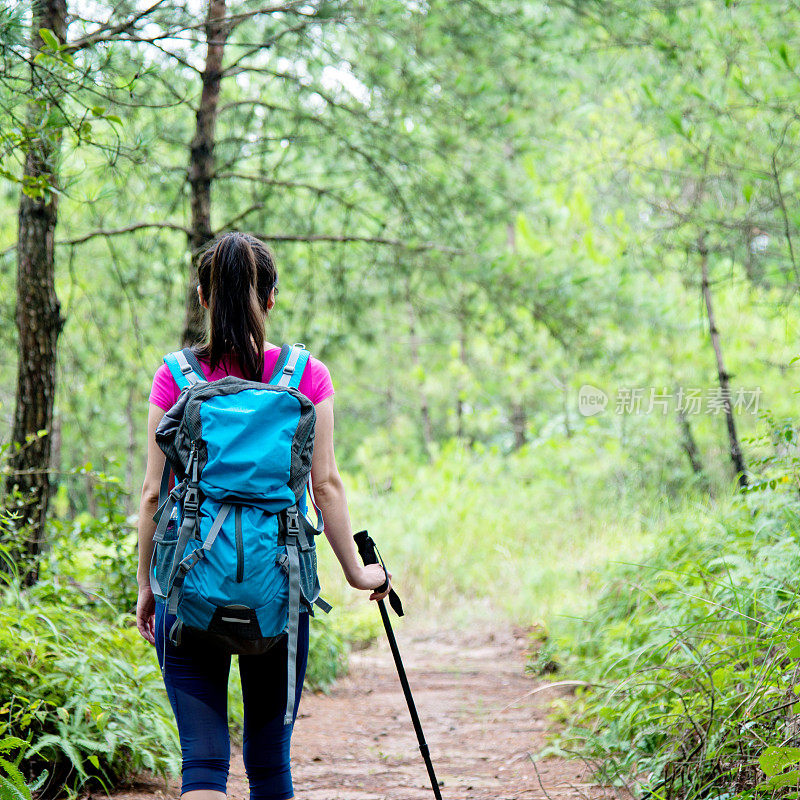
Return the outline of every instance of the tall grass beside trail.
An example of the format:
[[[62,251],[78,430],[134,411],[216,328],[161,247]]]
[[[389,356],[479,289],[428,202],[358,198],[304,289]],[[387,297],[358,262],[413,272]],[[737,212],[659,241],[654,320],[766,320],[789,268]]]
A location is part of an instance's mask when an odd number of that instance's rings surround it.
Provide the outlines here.
[[[121,483],[106,476],[97,476],[103,486],[96,518],[85,514],[69,522],[52,519],[49,535],[51,546],[41,563],[40,582],[22,590],[16,565],[10,558],[10,541],[0,546],[0,559],[5,567],[0,574],[0,798],[26,798],[25,784],[35,787],[40,798],[75,796],[82,788],[112,789],[144,770],[164,775],[176,772],[180,758],[177,732],[154,654],[137,632],[131,611],[135,598],[135,554],[130,536],[130,525],[123,512]],[[0,514],[0,529],[7,534],[7,519]]]
[[[6,777],[10,797],[16,798],[23,778],[39,787],[42,797],[55,797],[87,785],[110,789],[144,769],[165,775],[177,771],[180,750],[172,714],[162,688],[158,664],[144,651],[138,632],[112,613],[100,618],[77,602],[71,590],[65,588],[60,599],[6,589],[0,610],[0,750],[5,750],[3,767],[13,764]]]
[[[638,563],[610,567],[607,586],[586,619],[555,629],[558,648],[567,668],[567,677],[587,684],[560,707],[568,726],[555,749],[577,753],[595,765],[601,779],[628,787],[636,796],[663,799],[800,797],[800,508],[797,491],[783,491],[779,488],[722,502],[718,508],[696,507],[666,525],[649,553]]]
[[[364,457],[365,467],[359,474],[345,478],[354,529],[369,528],[395,578],[396,587],[406,602],[409,620],[422,617],[455,624],[483,616],[504,625],[508,621],[521,625],[544,624],[548,618],[567,609],[579,611],[590,608],[598,572],[612,560],[634,560],[643,553],[655,530],[683,503],[684,483],[665,489],[661,476],[649,474],[621,450],[618,442],[588,430],[569,439],[561,437],[536,442],[511,455],[449,444],[429,463],[413,462],[386,452],[373,452]],[[323,585],[339,604],[352,602],[328,547],[321,547]]]

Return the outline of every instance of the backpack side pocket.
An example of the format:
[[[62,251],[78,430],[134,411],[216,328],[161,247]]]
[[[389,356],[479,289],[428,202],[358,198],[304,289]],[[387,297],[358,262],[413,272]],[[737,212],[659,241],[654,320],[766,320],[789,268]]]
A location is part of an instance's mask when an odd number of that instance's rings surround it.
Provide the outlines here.
[[[179,530],[177,524],[177,518],[171,518],[168,523],[162,539],[155,542],[151,564],[150,577],[151,587],[155,596],[165,599],[168,584],[179,536]]]
[[[318,579],[316,547],[314,546],[306,550],[301,550],[299,554],[300,572],[300,585],[303,598],[310,608],[319,595],[320,591],[320,584]]]
[[[313,605],[319,596],[321,589],[318,577],[318,568],[316,548],[316,537],[320,532],[311,524],[305,514],[300,514],[300,523],[303,530],[301,537],[305,539],[305,547],[301,547],[299,552],[300,574],[300,584],[302,597],[313,614]]]

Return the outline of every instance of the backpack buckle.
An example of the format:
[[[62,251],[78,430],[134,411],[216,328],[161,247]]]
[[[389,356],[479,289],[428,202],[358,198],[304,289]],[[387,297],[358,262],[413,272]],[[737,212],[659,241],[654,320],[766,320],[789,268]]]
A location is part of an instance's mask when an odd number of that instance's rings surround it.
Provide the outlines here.
[[[276,557],[276,564],[280,567],[284,574],[288,576],[290,571],[289,564],[289,560],[288,556],[284,553]]]
[[[204,558],[205,554],[202,548],[198,548],[193,551],[179,563],[179,572],[185,575],[200,561]]]
[[[174,488],[170,491],[169,496],[172,500],[176,500],[180,498],[184,491],[186,487],[186,481],[184,480],[174,486]]]
[[[183,509],[185,512],[194,513],[199,509],[199,493],[197,487],[193,486],[189,486],[183,501]]]
[[[286,510],[287,522],[287,534],[296,536],[300,533],[299,514],[296,507],[292,507]]]

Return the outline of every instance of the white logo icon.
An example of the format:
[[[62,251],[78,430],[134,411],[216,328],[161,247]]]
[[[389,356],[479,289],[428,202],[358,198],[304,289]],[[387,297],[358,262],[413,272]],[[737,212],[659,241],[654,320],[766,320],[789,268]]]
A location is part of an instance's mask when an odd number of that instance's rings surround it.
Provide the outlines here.
[[[578,410],[581,415],[585,417],[590,417],[601,413],[606,409],[608,402],[608,396],[603,390],[588,384],[586,384],[580,387],[578,394]]]

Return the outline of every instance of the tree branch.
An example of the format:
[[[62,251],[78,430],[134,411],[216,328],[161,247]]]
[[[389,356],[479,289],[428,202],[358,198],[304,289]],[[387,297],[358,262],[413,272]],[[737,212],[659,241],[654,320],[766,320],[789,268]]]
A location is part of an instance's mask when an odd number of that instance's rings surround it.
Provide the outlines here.
[[[306,14],[299,10],[302,6],[307,5],[306,0],[290,0],[292,1],[279,5],[265,6],[245,12],[226,16],[223,21],[233,27],[250,18],[263,14],[270,14],[282,12],[289,13],[295,13],[307,17],[314,17],[314,14]]]
[[[262,175],[252,175],[234,172],[218,172],[213,176],[215,180],[223,180],[227,179],[247,181],[266,186],[275,186],[290,189],[303,189],[318,195],[330,197],[343,207],[353,211],[357,211],[379,223],[383,222],[379,217],[365,208],[348,200],[333,189],[305,182],[297,181],[273,179]],[[262,208],[266,205],[260,204]]]
[[[416,244],[396,239],[345,234],[341,235],[329,234],[252,234],[263,241],[278,242],[295,242],[316,243],[320,242],[341,243],[359,243],[375,244],[393,247],[398,247],[410,252],[436,251],[453,255],[463,255],[466,251],[460,249],[447,247],[431,242],[424,242]]]
[[[188,235],[189,230],[186,226],[176,223],[166,221],[164,222],[141,222],[132,224],[124,227],[113,229],[101,229],[89,232],[73,239],[59,240],[55,243],[59,245],[75,245],[82,244],[92,239],[99,237],[107,237],[127,234],[141,230],[152,229],[161,229],[178,231]]]
[[[225,68],[224,77],[227,77],[236,72],[246,71],[247,67],[241,67],[242,62],[251,56],[268,49],[272,48],[280,39],[289,34],[301,32],[309,25],[324,22],[328,23],[339,19],[333,17],[321,21],[313,18],[305,19],[301,22],[297,24],[286,28],[260,43],[254,44],[246,44],[238,45],[250,48],[238,56]]]
[[[112,25],[110,19],[104,24],[87,36],[74,42],[68,43],[69,50],[73,52],[92,46],[98,43],[108,41],[113,39],[121,33],[125,32],[131,29],[138,21],[147,16],[163,4],[167,0],[157,0],[151,6],[135,14],[127,20],[116,25]]]
[[[367,150],[351,141],[330,122],[322,117],[283,106],[259,100],[250,101],[235,101],[222,106],[219,112],[241,105],[258,105],[270,110],[284,112],[302,120],[318,125],[325,130],[342,145],[353,153],[359,156],[378,174],[387,182],[392,195],[408,219],[412,219],[407,203],[398,185],[380,162]],[[407,163],[403,161],[395,154],[385,153],[387,160],[393,160],[407,167]],[[264,70],[252,70],[256,73]]]

